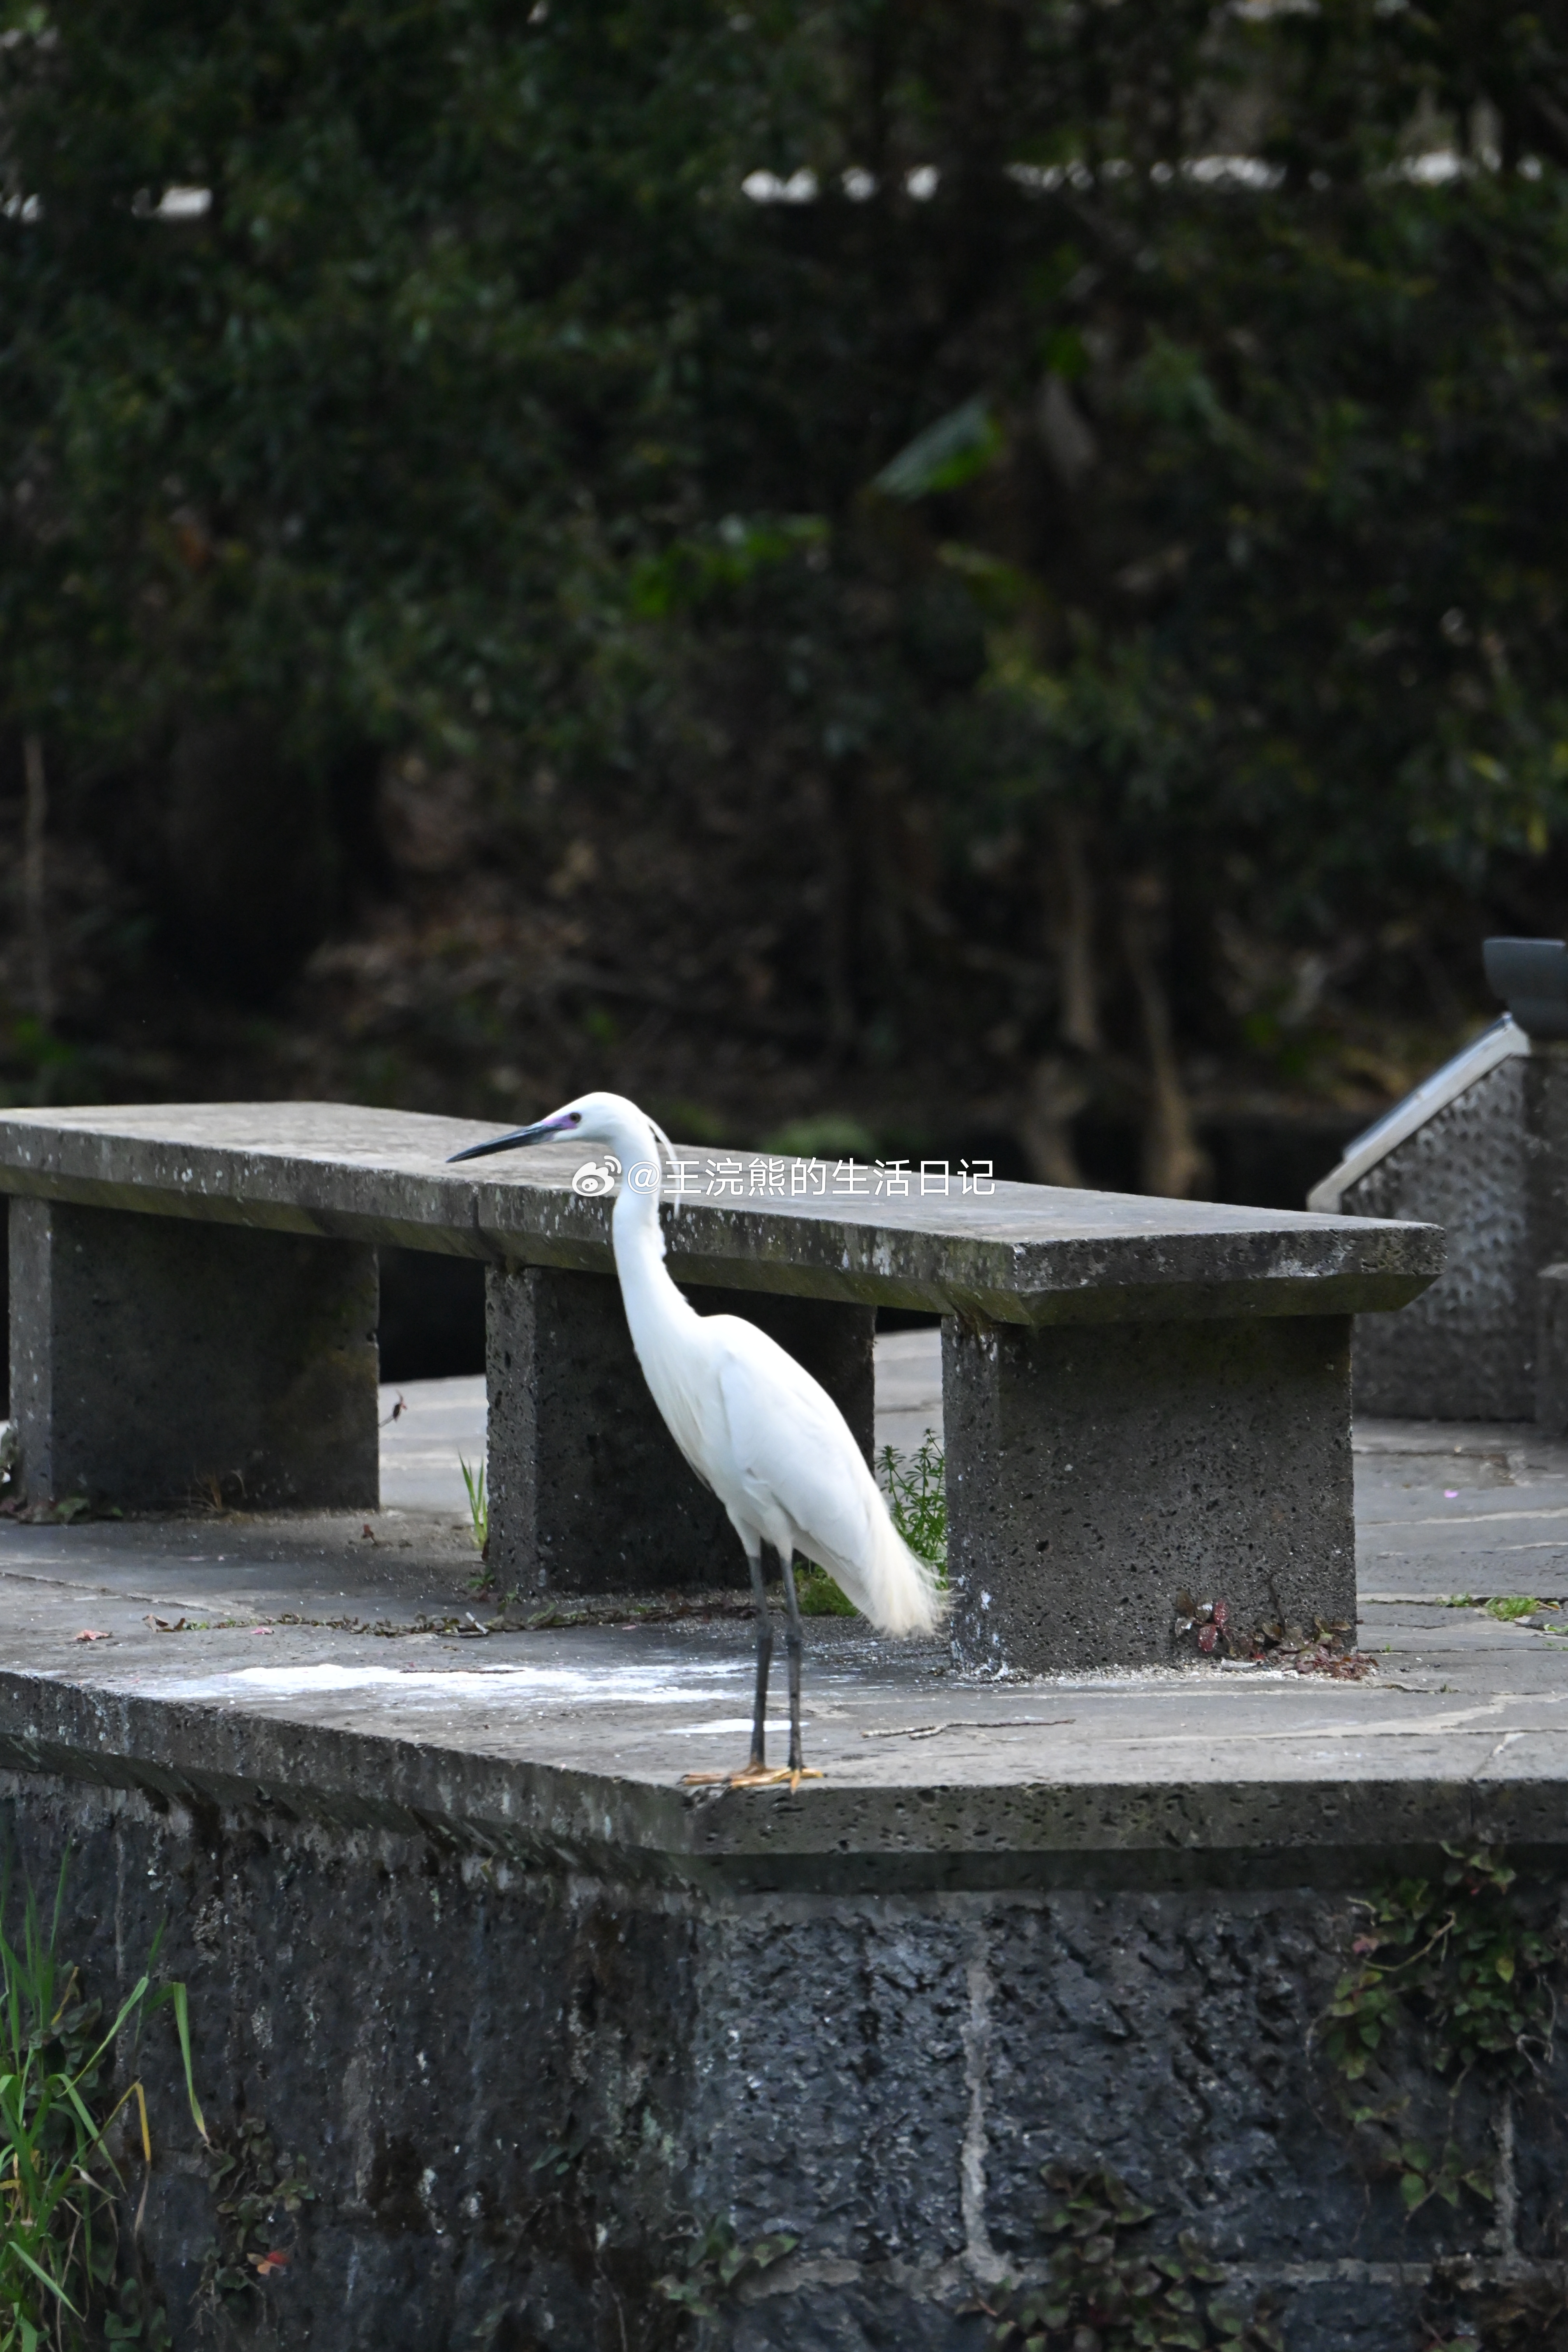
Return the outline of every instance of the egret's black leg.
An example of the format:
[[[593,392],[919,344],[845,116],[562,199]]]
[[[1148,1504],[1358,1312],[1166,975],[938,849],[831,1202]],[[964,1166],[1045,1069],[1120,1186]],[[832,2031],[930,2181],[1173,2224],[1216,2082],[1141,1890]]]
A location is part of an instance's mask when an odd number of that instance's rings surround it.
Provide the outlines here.
[[[755,1692],[751,1758],[746,1770],[761,1772],[764,1768],[765,1721],[773,1642],[760,1544],[757,1550],[747,1555],[757,1614]]]
[[[788,1781],[794,1792],[802,1779],[822,1778],[821,1772],[805,1770],[801,1761],[800,1692],[803,1633],[791,1559],[784,1558],[788,1627],[790,1703],[790,1761],[788,1767],[768,1770],[765,1764],[765,1724],[773,1641],[760,1545],[747,1555],[756,1604],[756,1678],[751,1759],[742,1772],[728,1775],[700,1770],[683,1775],[683,1785],[711,1785],[726,1782],[732,1788],[767,1787]]]
[[[786,1638],[788,1663],[790,1724],[789,1769],[796,1775],[804,1770],[801,1718],[801,1683],[804,1634],[793,1566],[793,1554],[781,1553],[788,1622]]]

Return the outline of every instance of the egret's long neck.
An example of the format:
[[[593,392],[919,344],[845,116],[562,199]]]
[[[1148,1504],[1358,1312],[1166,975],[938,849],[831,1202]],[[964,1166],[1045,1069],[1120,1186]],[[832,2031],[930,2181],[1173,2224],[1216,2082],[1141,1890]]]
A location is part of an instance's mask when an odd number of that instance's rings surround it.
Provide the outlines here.
[[[614,1147],[622,1167],[621,1181],[612,1213],[612,1236],[617,1272],[633,1339],[645,1370],[652,1378],[652,1360],[679,1343],[688,1325],[698,1318],[673,1282],[664,1264],[664,1241],[658,1213],[662,1174],[658,1144],[650,1129],[639,1122],[637,1130],[629,1127]]]

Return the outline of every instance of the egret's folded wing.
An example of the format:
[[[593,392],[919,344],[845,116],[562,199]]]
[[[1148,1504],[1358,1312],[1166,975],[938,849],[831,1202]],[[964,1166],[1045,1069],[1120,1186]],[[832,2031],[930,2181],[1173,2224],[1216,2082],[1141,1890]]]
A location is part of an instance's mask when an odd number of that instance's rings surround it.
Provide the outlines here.
[[[729,1327],[713,1334],[715,1383],[723,1418],[726,1469],[746,1498],[753,1524],[769,1531],[769,1541],[788,1540],[831,1572],[852,1601],[879,1628],[893,1633],[934,1632],[946,1608],[934,1570],[915,1557],[900,1536],[841,1412],[817,1383],[761,1332],[740,1318],[710,1318]]]
[[[719,1381],[735,1471],[743,1490],[763,1516],[770,1504],[784,1512],[812,1558],[855,1560],[864,1550],[876,1498],[868,1472],[840,1412],[826,1392],[775,1343],[741,1318],[722,1318],[735,1327],[724,1334]]]

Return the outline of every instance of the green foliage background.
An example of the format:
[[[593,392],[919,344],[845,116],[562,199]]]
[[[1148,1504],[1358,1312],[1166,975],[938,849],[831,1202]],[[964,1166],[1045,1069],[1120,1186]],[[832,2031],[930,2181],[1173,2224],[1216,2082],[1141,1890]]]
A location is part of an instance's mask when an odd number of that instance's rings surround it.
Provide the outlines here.
[[[1352,1107],[1377,1099],[1483,1009],[1475,944],[1487,924],[1559,929],[1568,739],[1564,676],[1564,320],[1568,318],[1568,43],[1553,13],[1470,0],[268,0],[254,8],[79,0],[69,9],[0,5],[0,695],[12,730],[37,730],[138,891],[162,903],[102,809],[149,805],[203,724],[248,728],[327,809],[343,761],[409,761],[480,795],[489,865],[512,877],[514,927],[576,856],[597,972],[700,1005],[746,997],[783,1060],[818,1074],[790,1103],[886,1086],[1003,1104],[1038,1173],[1069,1170],[1079,1114],[1110,1104],[1142,1124],[1145,1178],[1178,1191],[1202,1181],[1194,1095],[1259,1084]],[[523,1082],[686,1083],[589,1001]],[[499,982],[466,1003],[482,1056],[511,1016]],[[437,984],[426,988],[426,1068],[386,1087],[438,1096]],[[205,212],[175,218],[169,189],[209,189]]]

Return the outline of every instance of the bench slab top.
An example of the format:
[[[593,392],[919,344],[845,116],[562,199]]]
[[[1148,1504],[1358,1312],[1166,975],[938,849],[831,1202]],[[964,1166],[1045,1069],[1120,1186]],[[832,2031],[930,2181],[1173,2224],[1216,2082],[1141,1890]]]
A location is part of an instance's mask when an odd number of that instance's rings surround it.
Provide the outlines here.
[[[664,1213],[671,1269],[681,1281],[1037,1323],[1346,1313],[1402,1307],[1443,1270],[1445,1236],[1434,1226],[996,1181],[991,1189],[921,1193],[918,1170],[903,1193],[867,1170],[678,1145],[685,1197]],[[609,1201],[575,1192],[572,1178],[596,1148],[555,1144],[453,1168],[448,1154],[496,1132],[496,1124],[339,1103],[268,1102],[56,1108],[0,1113],[0,1192],[469,1256],[498,1264],[610,1272]]]

